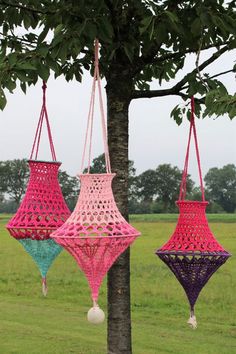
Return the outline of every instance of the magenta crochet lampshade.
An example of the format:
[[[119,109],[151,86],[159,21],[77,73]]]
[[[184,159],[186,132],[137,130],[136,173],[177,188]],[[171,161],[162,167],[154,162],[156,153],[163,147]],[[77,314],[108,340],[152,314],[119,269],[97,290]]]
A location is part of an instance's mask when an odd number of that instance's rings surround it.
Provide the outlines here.
[[[70,214],[70,212],[64,200],[58,180],[58,171],[61,163],[56,161],[56,156],[47,112],[46,101],[46,83],[43,81],[43,101],[34,140],[29,162],[30,176],[25,195],[15,215],[11,218],[6,227],[11,235],[20,242],[26,251],[32,257],[39,269],[42,277],[42,286],[43,294],[47,295],[46,275],[53,261],[63,249],[49,237],[51,232],[55,230],[63,224]],[[38,156],[43,124],[45,120],[47,129],[49,143],[53,161],[38,161]]]
[[[33,240],[44,240],[49,238],[51,232],[55,230],[63,224],[70,214],[70,212],[65,202],[57,179],[60,162],[52,162],[29,160],[30,176],[26,192],[24,197],[15,215],[10,220],[6,226],[12,236],[17,239],[31,238]]]

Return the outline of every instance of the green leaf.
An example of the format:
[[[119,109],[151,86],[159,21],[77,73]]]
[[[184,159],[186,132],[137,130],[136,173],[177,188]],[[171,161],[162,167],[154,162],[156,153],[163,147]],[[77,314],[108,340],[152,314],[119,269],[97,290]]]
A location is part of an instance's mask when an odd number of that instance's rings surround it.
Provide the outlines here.
[[[45,58],[47,56],[49,49],[46,43],[41,43],[43,44],[39,45],[37,49],[39,54],[43,57]]]
[[[0,88],[0,108],[2,111],[5,107],[7,102],[6,97],[2,88]]]
[[[176,23],[180,21],[179,20],[177,16],[174,12],[171,12],[166,10],[165,13],[169,19],[170,19],[172,23]]]
[[[171,117],[176,121],[177,125],[180,125],[181,124],[183,119],[182,112],[178,104],[177,106],[175,106],[171,113]]]
[[[90,21],[88,21],[85,26],[84,31],[89,38],[93,40],[97,37],[97,28],[95,24]]]
[[[42,63],[38,62],[37,67],[39,76],[40,76],[42,80],[47,81],[49,77],[50,73],[50,71],[47,65],[46,65]]]
[[[125,45],[124,43],[124,50],[127,56],[131,63],[133,60],[133,51],[129,44],[130,43],[126,43]]]
[[[145,17],[141,22],[139,29],[140,34],[143,34],[148,28],[153,20],[154,16],[147,16],[149,17]]]
[[[24,93],[26,94],[26,83],[25,82],[21,82],[20,85],[21,88]]]
[[[51,58],[52,57],[47,56],[46,58],[46,62],[50,69],[51,69],[56,73],[58,74],[60,71],[60,67],[56,60]]]
[[[7,35],[7,33],[9,29],[9,27],[8,23],[4,22],[3,27],[3,34],[6,35]]]
[[[46,37],[49,31],[49,27],[47,26],[45,26],[43,30],[38,37],[38,38],[37,42],[39,43],[43,42],[43,41]]]
[[[38,69],[29,62],[25,61],[23,62],[18,62],[16,66],[14,66],[18,69],[23,70],[36,70]]]
[[[9,65],[12,67],[16,64],[18,57],[16,53],[10,53],[7,58],[8,58]]]
[[[16,88],[16,84],[15,81],[9,80],[6,82],[5,83],[5,87],[12,93],[15,88]]]
[[[236,104],[234,104],[233,106],[232,104],[232,108],[229,110],[229,114],[228,114],[230,119],[234,119],[232,118],[236,117]]]
[[[149,37],[150,41],[151,40],[153,36],[155,26],[155,22],[154,19],[151,23]]]
[[[26,29],[30,29],[29,28],[31,25],[31,16],[30,18],[29,13],[25,12],[23,20],[24,26]]]
[[[194,18],[196,19],[192,22],[191,27],[191,31],[194,36],[200,36],[201,34],[202,25],[200,19],[198,18]]]
[[[25,72],[24,71],[16,70],[16,75],[18,79],[22,82],[27,82],[28,80],[28,78]]]
[[[64,25],[63,24],[59,24],[54,30],[54,35],[55,37],[61,32],[64,27]]]
[[[110,23],[107,18],[102,17],[99,24],[98,29],[98,37],[102,39],[104,40],[102,41],[110,42],[112,41],[113,33],[113,28],[111,24]]]
[[[60,58],[62,63],[63,64],[64,64],[67,58],[68,47],[68,43],[63,43],[60,48],[58,52],[58,58]]]

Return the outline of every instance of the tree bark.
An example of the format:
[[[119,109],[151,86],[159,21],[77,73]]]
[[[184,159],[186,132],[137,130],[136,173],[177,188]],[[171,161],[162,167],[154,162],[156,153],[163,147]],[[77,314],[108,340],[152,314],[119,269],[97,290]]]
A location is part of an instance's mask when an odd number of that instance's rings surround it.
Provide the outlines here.
[[[119,209],[123,216],[128,220],[128,111],[130,102],[130,98],[132,90],[132,81],[127,70],[115,70],[110,72],[107,78],[107,85],[106,89],[107,93],[108,123],[108,140],[112,171],[116,173],[113,183],[113,190],[115,199]],[[108,334],[107,338],[108,350],[108,354],[132,354],[131,333],[130,296],[130,252],[128,248],[116,261],[108,273]]]

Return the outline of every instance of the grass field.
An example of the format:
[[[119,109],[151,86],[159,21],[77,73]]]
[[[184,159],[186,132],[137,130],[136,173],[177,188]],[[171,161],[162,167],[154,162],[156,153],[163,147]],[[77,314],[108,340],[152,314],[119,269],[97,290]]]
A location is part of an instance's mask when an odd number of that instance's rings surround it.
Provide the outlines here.
[[[214,275],[200,295],[196,308],[198,328],[194,331],[187,327],[186,321],[189,316],[188,306],[184,292],[168,269],[154,254],[155,249],[168,239],[174,228],[175,224],[172,220],[144,220],[140,218],[135,221],[132,216],[133,224],[142,232],[142,236],[132,245],[131,262],[133,349],[133,354],[236,354],[236,264],[235,257],[231,257],[229,261]],[[64,252],[57,258],[48,274],[49,293],[47,298],[41,297],[41,283],[37,268],[18,242],[9,236],[4,227],[8,216],[0,215],[0,278],[0,354],[106,354],[106,324],[95,326],[89,324],[86,319],[87,310],[91,307],[89,290],[85,279],[71,256]],[[224,246],[234,254],[236,253],[236,223],[231,222],[227,223],[214,221],[210,226],[215,235]],[[99,305],[106,310],[106,284],[105,280],[100,293]]]
[[[133,222],[176,222],[178,218],[178,214],[137,214],[135,215],[131,215],[129,219]],[[222,223],[220,222],[227,223],[236,223],[236,214],[229,214],[223,213],[225,214],[209,214],[207,215],[209,223],[210,222],[217,222]]]

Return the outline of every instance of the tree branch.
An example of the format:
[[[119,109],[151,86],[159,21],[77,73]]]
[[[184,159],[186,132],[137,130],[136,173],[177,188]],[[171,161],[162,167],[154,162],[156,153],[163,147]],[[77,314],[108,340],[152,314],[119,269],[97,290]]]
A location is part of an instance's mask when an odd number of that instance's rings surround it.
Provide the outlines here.
[[[208,78],[211,79],[216,78],[216,77],[227,74],[233,72],[235,72],[234,69],[230,69],[232,70],[228,70],[214,75]]]
[[[204,79],[203,77],[203,81],[207,81],[209,79],[213,79],[222,75],[229,74],[227,73],[235,72],[234,69],[230,69],[230,70],[225,71],[214,75]],[[188,88],[190,86],[186,85],[182,87],[182,90],[184,90]]]
[[[150,98],[163,96],[170,95],[177,95],[183,97],[183,94],[186,98],[188,96],[184,94],[180,91],[187,87],[183,87],[188,81],[190,75],[192,75],[196,74],[198,70],[201,71],[209,65],[216,60],[224,53],[229,49],[228,45],[226,45],[213,54],[213,55],[200,65],[198,69],[196,68],[191,72],[185,75],[182,80],[181,80],[175,85],[172,88],[160,90],[134,90],[132,95],[132,99],[143,98]]]
[[[141,56],[138,60],[136,66],[135,73],[137,74],[145,65],[152,64],[152,65],[159,64],[167,60],[172,59],[179,59],[182,57],[187,54],[193,53],[197,52],[192,49],[188,49],[188,50],[177,52],[170,52],[163,55],[154,59],[148,56],[149,57]],[[223,45],[227,45],[232,42],[228,41],[223,44],[221,43],[216,43],[208,45],[204,47],[202,47],[201,51],[206,50],[213,48],[217,48]],[[156,55],[158,51],[158,47],[155,53],[155,55]]]
[[[14,35],[14,34],[13,32],[11,36],[7,35],[3,34],[5,33],[0,32],[0,36],[1,36],[8,39],[13,40],[13,41],[21,43],[22,45],[24,44],[35,49],[37,44],[37,42],[30,41],[24,38],[21,38]],[[34,44],[36,45],[33,45]]]
[[[35,9],[31,7],[25,6],[17,3],[13,4],[14,3],[9,3],[6,1],[0,1],[0,5],[16,8],[22,9],[27,11],[36,13],[41,14],[53,14],[56,12],[47,12],[39,9]]]

